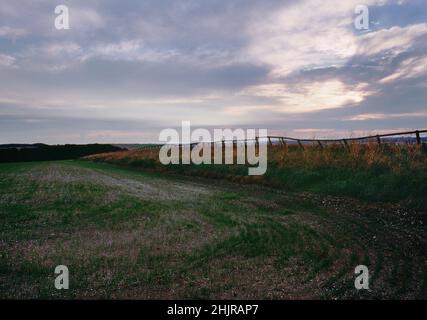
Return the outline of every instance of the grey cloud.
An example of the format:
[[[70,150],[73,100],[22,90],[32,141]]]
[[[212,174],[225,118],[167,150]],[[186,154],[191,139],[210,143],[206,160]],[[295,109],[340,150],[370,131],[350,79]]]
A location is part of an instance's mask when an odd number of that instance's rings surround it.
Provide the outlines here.
[[[95,59],[91,59],[75,67],[56,72],[30,71],[12,68],[5,69],[1,72],[0,77],[5,84],[4,88],[18,90],[19,86],[29,91],[45,90],[60,94],[65,91],[98,96],[99,97],[118,96],[137,97],[142,95],[147,96],[170,96],[192,94],[214,90],[236,90],[252,84],[264,82],[269,71],[265,67],[246,64],[238,64],[213,68],[206,66],[201,67],[175,61],[160,62],[116,61]]]
[[[350,57],[344,63],[313,69],[317,61],[307,61],[306,65],[285,77],[273,76],[271,72],[276,66],[263,64],[245,51],[252,40],[250,31],[254,19],[269,27],[268,15],[288,6],[297,6],[302,1],[260,0],[173,1],[169,0],[150,1],[116,0],[77,1],[65,0],[60,2],[70,7],[72,29],[67,32],[59,32],[53,28],[53,9],[58,3],[52,0],[26,1],[2,3],[0,8],[0,64],[0,132],[4,141],[24,141],[26,137],[38,137],[47,141],[82,141],[109,139],[108,133],[104,136],[94,136],[94,131],[135,132],[127,137],[123,134],[121,139],[139,141],[138,132],[148,130],[154,140],[158,129],[167,123],[154,120],[144,120],[144,114],[162,114],[174,121],[179,118],[197,117],[200,125],[208,125],[213,118],[219,122],[244,126],[289,130],[301,128],[332,128],[337,130],[392,129],[399,127],[424,127],[425,118],[404,117],[380,120],[354,121],[344,120],[351,116],[370,113],[405,113],[425,111],[427,74],[419,74],[415,77],[382,84],[380,80],[398,71],[403,61],[427,55],[426,35],[421,35],[403,52],[383,51],[372,54],[366,52]],[[283,114],[275,109],[281,102],[278,98],[241,93],[248,87],[279,82],[292,90],[299,90],[305,83],[326,82],[331,79],[338,79],[350,89],[361,83],[367,83],[374,93],[364,98],[362,102],[340,108],[300,114]],[[415,0],[400,5],[388,3],[371,7],[372,32],[395,26],[404,27],[427,22],[426,8],[422,0]],[[132,121],[131,107],[125,105],[127,100],[169,99],[182,98],[183,102],[169,105],[139,107],[134,116],[138,120]],[[106,108],[95,111],[84,103],[93,101],[101,103],[117,102],[113,110]],[[216,97],[191,104],[184,101],[203,95]],[[126,110],[126,117],[113,119],[120,109]],[[126,44],[138,43],[134,49],[122,48]],[[250,111],[234,114],[228,109]],[[309,43],[314,39],[302,39],[301,43]],[[286,34],[276,41],[286,41]],[[50,100],[54,101],[48,106],[42,104]],[[302,24],[301,37],[305,36]],[[307,57],[317,57],[315,52]],[[55,132],[62,133],[55,138]]]

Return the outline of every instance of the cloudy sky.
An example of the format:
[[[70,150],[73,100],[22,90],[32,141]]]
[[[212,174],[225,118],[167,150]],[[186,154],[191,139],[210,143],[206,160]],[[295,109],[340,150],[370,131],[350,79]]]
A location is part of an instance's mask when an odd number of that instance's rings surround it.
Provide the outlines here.
[[[160,130],[167,127],[178,127],[183,120],[190,120],[194,127],[268,128],[270,133],[304,137],[356,136],[360,134],[427,127],[427,0],[140,0],[0,1],[0,143],[31,143],[143,142],[156,141]],[[55,7],[61,3],[69,7],[70,30],[55,29]],[[361,3],[369,8],[369,30],[358,30],[354,27],[355,7]]]

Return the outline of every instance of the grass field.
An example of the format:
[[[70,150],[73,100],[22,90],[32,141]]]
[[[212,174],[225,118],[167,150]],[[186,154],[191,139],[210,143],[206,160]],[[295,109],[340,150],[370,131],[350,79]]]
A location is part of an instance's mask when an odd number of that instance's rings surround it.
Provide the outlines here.
[[[291,145],[284,148],[276,145],[268,148],[268,170],[263,176],[248,176],[248,165],[171,165],[165,166],[160,163],[158,149],[134,150],[92,155],[85,158],[92,161],[115,164],[125,167],[174,174],[213,178],[232,181],[241,184],[253,184],[264,185],[286,191],[297,192],[307,191],[329,195],[352,197],[368,201],[400,202],[404,206],[427,212],[427,148],[420,145],[412,144],[379,145],[375,143],[362,144],[358,143],[351,143],[348,150],[336,144],[320,147],[305,144],[303,151],[298,145]],[[234,147],[234,162],[235,164],[237,151]]]
[[[384,197],[375,200],[365,195],[346,197],[346,188],[326,190],[301,182],[287,188],[273,188],[263,185],[241,183],[144,171],[139,168],[125,168],[111,164],[78,160],[66,161],[0,164],[0,298],[226,298],[230,299],[261,298],[273,299],[296,298],[342,299],[351,298],[427,298],[427,245],[425,213],[420,205],[423,195],[413,196],[417,206],[407,205],[408,193],[392,202],[388,200],[390,193],[384,192]],[[359,291],[354,288],[354,268],[361,263],[367,265],[370,271],[370,291]],[[66,264],[70,272],[70,290],[54,289],[55,265]],[[406,174],[404,167],[398,174]]]

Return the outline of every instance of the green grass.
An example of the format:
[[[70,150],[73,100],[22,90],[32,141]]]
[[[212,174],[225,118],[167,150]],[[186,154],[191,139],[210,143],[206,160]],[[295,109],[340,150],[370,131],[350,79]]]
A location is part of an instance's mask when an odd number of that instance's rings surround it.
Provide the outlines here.
[[[350,153],[343,148],[334,145],[322,148],[306,146],[304,151],[295,146],[290,146],[286,151],[277,147],[270,147],[268,153],[268,169],[265,175],[261,177],[247,177],[248,167],[244,165],[172,165],[164,166],[159,162],[157,153],[151,150],[147,153],[130,153],[119,158],[111,156],[96,155],[90,158],[98,162],[105,161],[127,167],[139,168],[148,171],[166,171],[173,174],[196,176],[236,181],[240,183],[256,183],[295,192],[308,191],[323,194],[352,197],[368,201],[393,202],[399,202],[418,210],[425,210],[427,206],[427,199],[425,195],[427,191],[427,149],[412,145],[386,145],[368,144],[364,145],[352,145]]]
[[[353,212],[343,205],[342,212],[323,206],[317,198],[293,192],[284,192],[262,187],[201,179],[196,180],[107,164],[82,161],[0,164],[0,298],[124,298],[128,297],[151,298],[283,298],[281,291],[293,296],[307,296],[317,298],[360,298],[353,286],[352,272],[357,264],[367,263],[375,276],[373,282],[378,291],[371,292],[366,297],[425,297],[425,289],[413,285],[425,283],[425,271],[420,278],[412,271],[423,265],[426,250],[421,233],[401,244],[383,222],[375,220],[371,213],[376,204],[360,202],[358,210],[367,211],[366,216]],[[53,287],[55,265],[66,264],[70,270],[70,291],[57,291]],[[166,195],[144,192],[156,188],[169,191]],[[375,246],[369,241],[375,235],[379,242]],[[130,183],[127,190],[115,182]],[[380,256],[375,262],[367,260],[369,256]],[[181,186],[191,188],[179,194]],[[408,230],[402,230],[400,237],[404,237]],[[404,254],[411,247],[412,256]],[[137,185],[141,192],[134,192]],[[387,222],[395,220],[391,215]]]
[[[427,191],[427,171],[404,170],[398,173],[387,170],[380,170],[376,168],[326,167],[313,168],[301,166],[283,167],[276,167],[270,164],[266,173],[260,181],[262,184],[295,192],[306,191],[341,196],[348,196],[370,201],[395,202],[401,202],[418,209],[427,208],[427,201],[425,195]],[[214,178],[231,179],[235,177],[247,175],[247,167],[222,165],[210,166],[195,166],[171,165],[166,168],[172,172],[180,174],[190,175]],[[248,177],[248,182],[252,181]]]

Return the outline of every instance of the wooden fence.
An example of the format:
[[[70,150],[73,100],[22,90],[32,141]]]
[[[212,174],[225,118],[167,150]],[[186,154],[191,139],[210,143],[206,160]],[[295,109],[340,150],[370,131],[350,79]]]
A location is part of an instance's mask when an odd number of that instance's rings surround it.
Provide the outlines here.
[[[401,132],[374,135],[350,138],[332,139],[305,139],[281,136],[276,136],[256,137],[255,139],[233,140],[226,140],[206,142],[211,144],[222,143],[224,147],[226,143],[233,144],[242,143],[246,144],[251,143],[259,144],[262,139],[271,146],[275,143],[284,146],[288,143],[296,143],[303,149],[303,144],[310,143],[314,143],[322,147],[326,144],[330,143],[341,144],[348,148],[350,142],[358,142],[363,143],[373,141],[381,145],[382,143],[399,142],[399,140],[389,139],[393,137],[400,137],[404,136],[410,139],[405,142],[415,142],[420,145],[423,144],[423,140],[420,134],[427,133],[427,130],[417,130],[413,131]],[[164,144],[157,144],[155,145],[148,145],[143,147],[143,149],[160,149]],[[188,144],[191,148],[199,143],[197,142]],[[182,144],[176,144],[176,146],[182,147]]]

